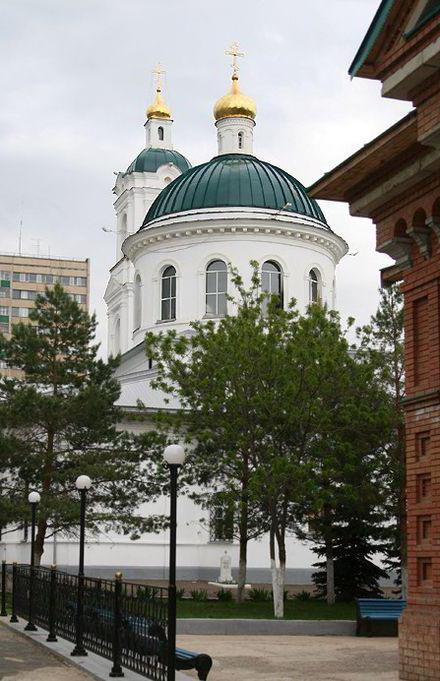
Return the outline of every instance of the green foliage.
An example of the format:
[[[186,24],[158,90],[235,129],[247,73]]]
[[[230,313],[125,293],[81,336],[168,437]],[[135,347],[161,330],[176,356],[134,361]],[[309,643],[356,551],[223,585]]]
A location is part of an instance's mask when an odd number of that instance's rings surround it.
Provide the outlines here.
[[[176,590],[176,599],[178,600],[182,600],[184,597],[185,593],[185,589],[183,588],[179,588],[177,589]]]
[[[158,418],[159,427],[167,431],[172,430],[192,443],[186,480],[202,488],[191,496],[209,512],[222,507],[234,516],[234,534],[240,541],[239,587],[238,598],[245,582],[247,541],[266,532],[270,534],[270,557],[274,572],[274,589],[282,589],[286,558],[286,535],[296,532],[301,535],[308,519],[314,518],[314,535],[328,543],[335,510],[355,508],[359,499],[368,500],[368,509],[380,503],[381,488],[377,484],[381,453],[389,439],[390,417],[386,392],[374,362],[365,353],[355,352],[350,347],[338,315],[318,304],[311,305],[303,316],[299,314],[293,301],[283,310],[275,296],[269,302],[260,287],[258,263],[252,263],[254,269],[250,288],[246,290],[238,273],[232,269],[232,281],[238,296],[230,302],[236,313],[217,321],[205,320],[191,324],[193,333],[184,336],[172,331],[164,334],[146,334],[146,351],[158,367],[154,387],[179,400],[182,409],[177,415],[165,410]]]
[[[271,593],[268,589],[255,587],[249,590],[247,595],[249,600],[255,602],[264,602],[271,601],[272,597]]]
[[[160,588],[152,586],[139,586],[137,590],[137,598],[141,600],[147,601],[151,601],[156,600],[160,597]]]
[[[225,602],[229,602],[233,601],[233,595],[231,591],[227,589],[223,589],[218,590],[217,593],[217,599],[220,601]]]
[[[397,572],[397,585],[401,584],[401,569],[406,567],[406,527],[405,466],[405,430],[402,400],[404,393],[404,322],[403,297],[398,284],[380,290],[380,303],[376,313],[371,319],[370,324],[358,330],[361,350],[375,366],[377,374],[387,394],[392,414],[392,434],[386,446],[380,474],[385,491],[383,509],[388,520],[383,533],[384,544],[383,549],[386,556],[385,565]]]
[[[164,439],[155,432],[138,439],[115,429],[121,414],[115,405],[121,388],[113,376],[120,359],[111,357],[107,363],[97,357],[98,346],[94,342],[96,320],[71,299],[61,286],[57,285],[36,298],[35,308],[29,315],[31,324],[14,324],[11,339],[0,336],[0,353],[9,365],[22,370],[24,377],[15,379],[2,377],[0,381],[0,513],[3,525],[13,529],[29,518],[28,489],[37,489],[41,494],[36,542],[37,560],[43,552],[45,539],[55,531],[67,536],[76,534],[79,520],[79,500],[75,485],[76,476],[88,474],[94,483],[88,494],[87,517],[87,532],[91,533],[107,529],[117,530],[135,537],[145,530],[153,531],[163,526],[165,520],[161,516],[144,518],[137,512],[141,502],[158,497],[166,483],[166,472],[158,454]]]
[[[209,600],[208,599],[208,593],[206,589],[193,589],[195,590],[190,590],[190,595],[192,599],[192,600],[200,602]]]
[[[302,602],[306,602],[312,600],[312,596],[310,592],[303,590],[294,595],[294,600]]]

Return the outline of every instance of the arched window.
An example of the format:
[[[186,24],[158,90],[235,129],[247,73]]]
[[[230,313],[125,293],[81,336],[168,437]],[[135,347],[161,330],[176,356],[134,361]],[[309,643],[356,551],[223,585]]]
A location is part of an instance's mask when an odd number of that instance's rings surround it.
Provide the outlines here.
[[[140,328],[142,321],[142,283],[141,278],[138,273],[135,278],[134,303],[134,331]]]
[[[161,126],[159,126],[158,129],[158,139],[161,141],[165,140],[164,139],[164,128]]]
[[[163,271],[161,279],[161,320],[172,320],[176,318],[176,269],[172,266],[168,266]]]
[[[309,303],[315,303],[319,302],[320,298],[320,275],[315,269],[311,269],[309,273]]]
[[[243,149],[244,143],[244,134],[241,130],[239,133],[238,131],[238,147],[239,149]]]
[[[262,264],[261,285],[262,291],[266,292],[271,295],[278,295],[281,307],[283,304],[282,275],[281,267],[275,261],[267,261]],[[267,309],[268,300],[267,298],[263,306]]]
[[[206,314],[210,316],[225,316],[227,313],[227,266],[222,260],[215,260],[210,263],[206,270]]]

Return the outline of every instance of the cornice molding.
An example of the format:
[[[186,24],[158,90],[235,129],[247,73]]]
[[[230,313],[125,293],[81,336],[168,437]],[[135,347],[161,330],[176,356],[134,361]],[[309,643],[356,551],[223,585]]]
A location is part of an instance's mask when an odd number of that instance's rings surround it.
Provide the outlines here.
[[[122,246],[123,253],[132,261],[142,251],[152,247],[156,244],[178,239],[200,239],[200,236],[210,235],[215,236],[254,235],[283,237],[303,244],[313,244],[325,250],[336,263],[348,252],[348,246],[343,239],[317,221],[299,214],[288,214],[270,210],[250,209],[243,211],[227,209],[213,209],[205,211],[189,211],[153,221],[149,226],[127,237]]]

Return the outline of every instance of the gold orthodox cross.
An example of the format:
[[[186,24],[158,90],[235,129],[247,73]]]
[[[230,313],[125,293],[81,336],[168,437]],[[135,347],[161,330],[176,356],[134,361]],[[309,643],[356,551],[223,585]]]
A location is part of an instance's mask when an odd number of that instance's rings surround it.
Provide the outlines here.
[[[232,66],[233,76],[238,76],[239,66],[237,61],[237,57],[242,57],[246,54],[240,51],[240,48],[238,42],[233,42],[228,50],[226,50],[224,54],[232,56]]]
[[[162,90],[162,76],[165,75],[166,71],[165,70],[160,62],[159,62],[153,70],[153,75],[156,88],[157,92]]]

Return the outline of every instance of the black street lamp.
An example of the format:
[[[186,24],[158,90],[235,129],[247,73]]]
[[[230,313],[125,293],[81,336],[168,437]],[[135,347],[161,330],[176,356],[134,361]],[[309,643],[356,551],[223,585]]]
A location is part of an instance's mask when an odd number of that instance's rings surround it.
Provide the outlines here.
[[[184,463],[185,457],[184,449],[181,445],[175,444],[165,448],[163,456],[168,465],[170,473],[170,529],[169,562],[168,627],[168,654],[167,681],[175,681],[175,661],[176,639],[176,540],[177,518],[177,480],[179,467]]]
[[[28,622],[25,628],[26,631],[38,631],[33,621],[34,582],[35,549],[35,537],[36,515],[36,508],[41,499],[40,493],[33,491],[28,494],[28,501],[31,507],[31,547],[30,564],[29,583],[29,587]]]
[[[85,533],[86,492],[91,488],[91,479],[86,475],[81,475],[76,480],[76,487],[80,493],[81,504],[80,509],[80,531],[79,554],[78,584],[76,614],[76,642],[75,647],[71,654],[73,656],[87,656],[83,641],[84,633],[83,611],[84,591],[84,555]]]

